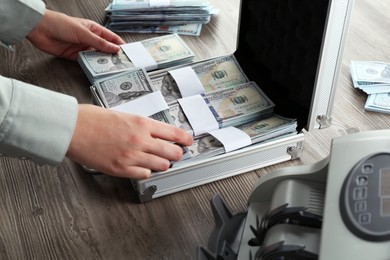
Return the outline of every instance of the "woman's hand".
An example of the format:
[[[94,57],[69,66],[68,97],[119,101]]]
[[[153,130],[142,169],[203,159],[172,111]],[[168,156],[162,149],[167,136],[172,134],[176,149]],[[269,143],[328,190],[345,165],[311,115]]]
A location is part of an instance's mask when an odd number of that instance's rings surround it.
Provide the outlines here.
[[[73,17],[57,12],[49,10],[46,10],[44,15],[33,30],[27,35],[27,39],[37,48],[45,52],[53,55],[59,57],[72,60],[77,60],[78,52],[85,50],[97,50],[109,53],[115,53],[119,51],[121,47],[117,46],[125,43],[120,37],[111,31],[91,20]]]
[[[67,154],[68,158],[81,164],[109,175],[131,178],[141,179],[149,177],[151,171],[166,171],[170,166],[170,162],[179,160],[182,156],[182,148],[172,142],[187,146],[192,144],[192,136],[180,128],[148,118],[124,113],[117,112],[104,108],[92,105],[79,105],[79,113],[75,129]]]

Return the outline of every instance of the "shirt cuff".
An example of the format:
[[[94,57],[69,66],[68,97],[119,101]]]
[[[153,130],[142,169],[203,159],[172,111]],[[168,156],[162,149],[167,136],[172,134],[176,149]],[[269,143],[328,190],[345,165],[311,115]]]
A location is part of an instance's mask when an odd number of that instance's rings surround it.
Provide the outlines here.
[[[3,104],[0,105],[0,114],[3,118],[0,117],[0,153],[12,157],[26,158],[40,164],[58,165],[64,158],[71,140],[75,126],[77,118],[78,107],[77,100],[73,97],[38,87],[19,81],[2,77],[0,75],[0,85],[3,89],[0,93],[0,99]]]
[[[1,0],[0,3],[0,20],[3,21],[0,25],[0,40],[3,45],[7,46],[15,44],[23,40],[32,30],[43,16],[45,11],[45,2],[38,0]]]

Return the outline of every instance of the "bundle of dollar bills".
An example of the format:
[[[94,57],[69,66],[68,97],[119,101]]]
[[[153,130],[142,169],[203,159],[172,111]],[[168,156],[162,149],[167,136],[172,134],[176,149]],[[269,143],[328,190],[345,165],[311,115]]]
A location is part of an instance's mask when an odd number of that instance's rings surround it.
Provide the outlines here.
[[[147,94],[154,92],[148,73],[146,72],[144,68],[135,67],[123,72],[122,72],[95,80],[91,87],[91,91],[94,99],[95,104],[107,108],[113,108],[125,103],[136,99]],[[173,119],[168,110],[160,112],[162,113],[151,117],[158,120],[175,126]]]
[[[241,68],[233,55],[227,55],[199,62],[189,66],[192,68],[203,87],[206,92],[217,90],[244,83],[249,81],[247,77]],[[175,80],[169,72],[170,71],[160,71],[158,72],[153,72],[149,73],[153,88],[161,92],[166,102],[169,104],[176,101],[181,95],[179,88]]]
[[[105,11],[107,18],[106,27],[113,31],[119,32],[146,33],[174,33],[188,35],[199,36],[202,26],[210,21],[211,16],[218,11],[205,0],[136,0],[113,0],[107,7]]]
[[[390,113],[390,63],[375,61],[351,61],[350,68],[351,76],[354,87],[360,89],[369,95],[365,104],[365,109],[369,111],[379,112],[386,113]]]
[[[203,93],[202,96],[212,113],[220,128],[231,126],[235,126],[249,122],[256,119],[266,117],[272,113],[275,105],[264,93],[255,82],[248,82],[243,84]],[[186,116],[179,103],[180,102],[169,103],[169,111],[173,119],[175,125],[185,130],[189,133],[196,137],[196,136]]]
[[[252,144],[263,142],[272,139],[289,134],[296,134],[297,122],[295,119],[286,118],[276,114],[272,114],[266,118],[256,119],[248,123],[235,126],[239,129],[245,132],[251,138]],[[222,143],[212,135],[208,134],[199,138],[195,138],[193,143],[186,151],[187,153],[185,158],[183,157],[179,162],[175,162],[174,166],[178,166],[185,163],[215,156],[225,153],[225,150]]]
[[[137,42],[141,44],[157,65],[157,69],[167,68],[170,67],[191,62],[194,57],[192,50],[187,45],[177,34],[166,35],[152,38]],[[100,78],[106,77],[110,75],[138,67],[128,56],[123,50],[126,46],[127,47],[132,45],[124,44],[119,52],[115,54],[104,53],[97,51],[80,51],[78,57],[78,62],[91,83]]]

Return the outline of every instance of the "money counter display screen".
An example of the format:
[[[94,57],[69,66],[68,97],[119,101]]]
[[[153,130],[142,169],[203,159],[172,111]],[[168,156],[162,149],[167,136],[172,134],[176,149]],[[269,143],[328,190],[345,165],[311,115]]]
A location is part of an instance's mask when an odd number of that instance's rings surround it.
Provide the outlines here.
[[[380,172],[380,188],[381,206],[381,215],[384,216],[390,216],[390,168],[385,168],[387,169],[381,169]]]
[[[360,160],[350,172],[344,182],[340,198],[340,211],[344,222],[351,232],[365,240],[374,241],[384,241],[390,239],[390,153],[379,153]]]
[[[297,118],[298,124],[298,130],[306,124],[309,114],[314,86],[316,81],[317,71],[328,11],[329,0],[242,0],[237,50],[235,56],[249,78],[255,81],[276,104],[275,112],[288,117]]]

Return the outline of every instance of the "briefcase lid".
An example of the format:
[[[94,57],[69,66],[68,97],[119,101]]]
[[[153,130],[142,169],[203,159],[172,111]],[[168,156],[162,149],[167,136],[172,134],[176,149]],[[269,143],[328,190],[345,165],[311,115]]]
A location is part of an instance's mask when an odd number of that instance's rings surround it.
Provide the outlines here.
[[[335,87],[344,43],[345,33],[352,4],[350,0],[339,0],[334,3],[330,0],[241,0],[240,20],[237,47],[235,56],[249,79],[255,81],[261,88],[276,104],[275,112],[287,117],[297,118],[299,129],[319,127],[315,119],[320,115],[330,116],[333,94]],[[317,93],[321,87],[322,96],[315,100]]]

